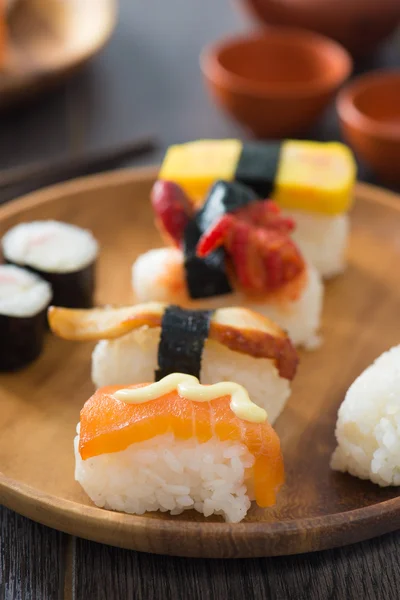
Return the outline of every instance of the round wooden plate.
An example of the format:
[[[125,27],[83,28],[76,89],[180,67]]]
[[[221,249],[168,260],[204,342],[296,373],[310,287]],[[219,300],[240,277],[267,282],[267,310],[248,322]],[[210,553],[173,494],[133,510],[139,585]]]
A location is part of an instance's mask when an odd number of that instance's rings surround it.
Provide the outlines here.
[[[218,519],[207,521],[193,511],[174,518],[156,513],[134,516],[106,511],[95,507],[74,480],[74,463],[72,443],[81,406],[91,394],[90,363],[92,344],[66,342],[48,335],[44,353],[37,362],[18,374],[1,375],[0,383],[0,502],[34,520],[78,536],[136,550],[186,556],[221,557],[247,557],[288,554],[319,550],[358,541],[393,530],[400,526],[400,499],[396,488],[381,489],[373,484],[330,471],[329,462],[334,445],[334,429],[337,409],[352,381],[380,353],[400,340],[400,290],[398,268],[400,261],[400,198],[383,190],[359,184],[356,191],[357,200],[352,216],[352,229],[347,272],[327,285],[322,332],[326,342],[318,351],[301,353],[301,365],[293,386],[293,395],[275,427],[281,438],[287,473],[287,482],[274,509],[262,510],[253,505],[245,521],[239,524],[227,524]],[[71,182],[39,192],[0,208],[0,235],[17,222],[52,217],[92,229],[101,244],[97,299],[99,303],[127,303],[131,302],[130,267],[137,254],[162,243],[154,227],[148,196],[156,173],[155,168],[117,172]]]
[[[0,73],[0,108],[12,104],[47,88],[83,64],[102,48],[110,36],[116,23],[117,7],[117,0],[14,0],[8,17],[9,37],[6,62]]]

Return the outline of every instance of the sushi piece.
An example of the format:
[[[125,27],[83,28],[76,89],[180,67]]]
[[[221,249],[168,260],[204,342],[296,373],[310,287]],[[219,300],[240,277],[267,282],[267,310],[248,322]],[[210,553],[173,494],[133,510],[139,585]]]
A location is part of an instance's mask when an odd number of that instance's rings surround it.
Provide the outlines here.
[[[8,231],[2,239],[2,251],[6,262],[28,268],[35,272],[49,282],[53,291],[53,302],[60,306],[75,308],[88,308],[92,306],[95,287],[95,267],[98,250],[98,243],[90,232],[70,224],[50,220],[46,221],[36,221],[17,225]]]
[[[200,140],[195,142],[172,146],[168,149],[159,174],[160,179],[168,180],[178,183],[187,193],[201,204],[215,180],[221,179],[241,182],[253,189],[258,196],[271,198],[281,207],[285,214],[294,218],[297,224],[294,239],[308,261],[314,265],[323,277],[331,277],[344,269],[349,225],[348,213],[353,202],[353,191],[356,175],[356,164],[350,149],[339,142],[317,142],[294,140],[285,140],[281,142],[259,142],[243,143],[238,140]]]
[[[277,494],[284,481],[284,468],[279,438],[268,422],[266,412],[254,405],[243,387],[227,381],[210,386],[201,386],[195,377],[177,373],[170,375],[156,383],[128,386],[125,390],[116,385],[99,389],[86,403],[81,411],[75,444],[76,469],[75,478],[96,505],[102,508],[136,514],[155,511],[169,512],[174,516],[186,510],[194,509],[205,516],[221,515],[229,522],[239,522],[245,517],[253,499],[263,508],[275,505]]]
[[[332,469],[348,473],[362,479],[368,479],[381,486],[400,486],[400,368],[400,345],[384,353],[357,378],[350,387],[339,409],[336,430],[337,447],[332,457],[331,464]]]
[[[232,380],[246,387],[255,403],[268,411],[270,423],[274,422],[283,409],[290,395],[290,384],[295,375],[298,362],[296,351],[285,333],[267,318],[242,308],[226,308],[213,311],[192,311],[156,303],[150,303],[131,307],[96,309],[84,311],[50,307],[49,320],[52,331],[57,335],[67,340],[101,340],[95,348],[92,358],[92,378],[96,387],[115,384],[124,385],[158,380],[177,371],[198,377],[203,384],[213,384],[225,380]]]
[[[218,181],[214,184],[202,208],[196,211],[182,189],[174,183],[157,181],[152,193],[152,200],[157,223],[164,237],[173,247],[154,249],[140,256],[132,267],[132,286],[137,302],[159,301],[194,308],[213,309],[228,305],[244,306],[270,318],[287,331],[294,344],[314,347],[317,343],[323,296],[323,287],[316,269],[305,262],[291,236],[294,226],[293,220],[282,216],[279,208],[272,202],[260,200],[252,190],[235,182]]]
[[[10,265],[0,265],[0,372],[15,371],[27,365],[36,359],[42,351],[44,335],[46,328],[46,313],[52,297],[51,288],[48,283],[29,271]]]

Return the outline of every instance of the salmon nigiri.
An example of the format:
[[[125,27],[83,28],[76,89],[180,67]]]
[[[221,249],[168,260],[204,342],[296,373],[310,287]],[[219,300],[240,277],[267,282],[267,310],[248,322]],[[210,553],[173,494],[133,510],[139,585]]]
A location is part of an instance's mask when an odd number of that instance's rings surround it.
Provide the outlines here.
[[[194,376],[174,373],[155,383],[129,386],[123,389],[119,385],[98,389],[82,408],[75,445],[76,461],[75,477],[96,505],[109,509],[138,514],[158,510],[176,515],[187,509],[194,509],[206,516],[222,514],[227,522],[238,522],[244,518],[253,498],[261,508],[272,506],[276,500],[276,495],[284,480],[284,468],[279,438],[268,422],[266,412],[251,402],[245,388],[229,381],[203,387]]]

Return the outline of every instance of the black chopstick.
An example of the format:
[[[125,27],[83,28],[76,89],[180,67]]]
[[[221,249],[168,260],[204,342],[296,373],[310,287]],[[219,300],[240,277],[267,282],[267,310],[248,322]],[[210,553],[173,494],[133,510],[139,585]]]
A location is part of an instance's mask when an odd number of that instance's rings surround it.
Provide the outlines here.
[[[80,154],[69,157],[68,156],[50,161],[42,161],[21,166],[0,170],[0,189],[4,189],[14,185],[25,184],[31,185],[40,180],[60,181],[95,172],[99,172],[110,169],[128,160],[140,157],[155,150],[158,146],[154,137],[143,137],[130,143],[84,154]]]

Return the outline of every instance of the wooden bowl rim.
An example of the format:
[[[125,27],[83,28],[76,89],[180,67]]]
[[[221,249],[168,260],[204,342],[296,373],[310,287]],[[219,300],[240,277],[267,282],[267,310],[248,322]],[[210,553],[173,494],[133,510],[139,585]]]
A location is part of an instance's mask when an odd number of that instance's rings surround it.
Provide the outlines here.
[[[6,62],[4,74],[0,82],[0,108],[8,108],[15,102],[19,102],[25,99],[37,96],[41,91],[45,91],[60,81],[80,68],[98,53],[107,43],[110,39],[115,29],[118,18],[118,0],[107,0],[110,13],[110,17],[107,21],[102,29],[99,29],[99,34],[92,43],[88,44],[78,53],[73,54],[66,60],[56,68],[52,67],[44,67],[34,70],[25,70],[22,72],[18,70],[8,72],[8,63]],[[11,7],[11,20],[14,9],[16,8],[21,11],[22,7]]]

